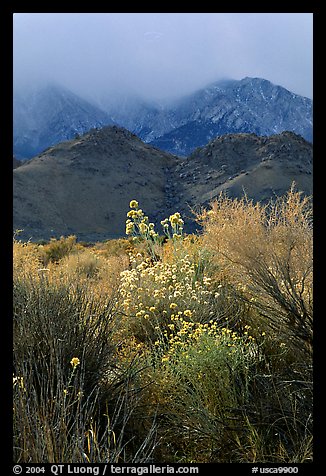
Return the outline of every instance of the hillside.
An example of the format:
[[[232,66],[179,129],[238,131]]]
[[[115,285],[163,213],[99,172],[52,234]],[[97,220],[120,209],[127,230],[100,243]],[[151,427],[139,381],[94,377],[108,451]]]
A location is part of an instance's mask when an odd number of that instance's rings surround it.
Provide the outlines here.
[[[16,159],[14,155],[13,158],[13,169],[14,169],[22,165],[22,162]]]
[[[14,228],[24,229],[22,237],[37,239],[70,234],[77,234],[80,239],[94,240],[125,235],[125,214],[129,208],[129,199],[138,198],[149,215],[154,218],[162,218],[167,207],[164,189],[166,180],[165,173],[166,168],[174,164],[177,159],[142,142],[127,130],[113,126],[90,132],[80,138],[65,142],[53,147],[14,170],[14,212],[13,216]]]
[[[232,134],[219,137],[203,147],[197,149],[186,159],[176,167],[176,171],[182,179],[178,187],[184,203],[188,203],[192,207],[205,206],[223,191],[233,198],[242,196],[245,192],[249,198],[255,201],[265,202],[275,195],[283,195],[290,187],[293,180],[296,184],[298,189],[312,195],[312,145],[301,137],[290,132],[283,132],[282,134],[265,137],[261,137],[254,134]]]
[[[298,189],[308,194],[312,194],[312,145],[301,137],[288,132],[268,137],[260,137],[253,134],[232,134],[216,138],[204,147],[198,148],[186,159],[170,155],[142,142],[138,137],[124,129],[113,126],[90,132],[80,138],[62,143],[48,150],[14,170],[14,229],[24,229],[23,237],[37,239],[76,233],[80,239],[92,241],[124,235],[126,214],[130,200],[137,199],[151,220],[157,222],[178,210],[186,217],[187,231],[194,230],[193,216],[190,209],[205,206],[223,190],[231,197],[241,197],[244,192],[255,201],[265,201],[274,196],[285,193],[295,180]]]

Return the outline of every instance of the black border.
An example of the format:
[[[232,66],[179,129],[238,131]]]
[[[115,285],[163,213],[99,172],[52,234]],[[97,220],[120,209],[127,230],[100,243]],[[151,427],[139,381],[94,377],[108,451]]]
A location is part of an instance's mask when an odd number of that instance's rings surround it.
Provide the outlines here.
[[[26,12],[27,7],[30,13],[45,12],[67,13],[73,10],[65,3],[56,1],[55,5],[43,4],[38,6],[31,3],[12,1],[9,6],[2,1],[1,10],[1,22],[2,70],[0,74],[3,83],[2,88],[2,97],[6,106],[2,112],[1,142],[3,179],[0,189],[4,195],[2,199],[2,210],[1,249],[2,274],[5,270],[5,278],[2,282],[1,288],[4,298],[1,302],[6,304],[2,308],[2,317],[1,348],[4,356],[1,367],[4,381],[1,397],[2,422],[1,429],[2,437],[2,459],[9,471],[4,470],[4,474],[12,474],[12,427],[11,422],[12,400],[12,293],[12,173],[11,155],[13,149],[12,130],[13,69],[12,52],[13,24],[12,20],[14,12]],[[297,9],[298,5],[294,2],[291,7],[282,2],[263,5],[257,2],[257,5],[246,5],[247,11],[243,12],[243,5],[232,4],[233,11],[247,13],[254,12],[262,12],[264,6],[269,7],[266,12],[308,12],[314,14],[314,101],[314,131],[314,247],[315,263],[314,268],[315,280],[314,291],[317,308],[315,323],[314,354],[314,393],[315,397],[314,402],[315,425],[314,462],[310,464],[296,464],[284,466],[299,466],[299,474],[320,474],[319,466],[322,469],[323,449],[322,438],[324,434],[322,423],[322,409],[323,359],[321,353],[323,336],[322,331],[322,323],[325,318],[321,311],[319,298],[322,293],[323,279],[320,252],[322,248],[322,197],[321,193],[323,176],[322,163],[324,153],[317,151],[321,146],[321,131],[322,125],[321,108],[318,102],[322,95],[322,87],[318,86],[324,78],[321,69],[323,62],[324,51],[321,45],[324,25],[320,6],[321,2],[308,3],[302,10]],[[223,468],[224,463],[199,465],[193,462],[192,466],[200,466],[200,474],[211,474],[214,470],[222,469],[221,475],[227,474],[228,470]],[[265,467],[273,467],[282,465],[264,464],[247,464],[233,463],[232,469],[238,468],[237,474],[251,474],[252,466]],[[146,8],[142,8],[143,12],[152,11],[153,4]],[[102,12],[104,7],[100,5],[96,11]],[[220,13],[231,12],[229,8]]]

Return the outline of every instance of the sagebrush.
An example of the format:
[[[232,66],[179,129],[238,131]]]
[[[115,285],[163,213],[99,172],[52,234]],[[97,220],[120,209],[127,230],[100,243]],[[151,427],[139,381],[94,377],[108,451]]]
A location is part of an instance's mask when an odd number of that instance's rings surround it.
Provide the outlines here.
[[[16,463],[69,462],[161,462],[165,463],[210,462],[252,462],[295,463],[312,461],[312,373],[313,315],[312,210],[311,199],[303,196],[292,187],[288,194],[264,205],[254,203],[246,198],[233,200],[223,194],[197,217],[203,227],[199,235],[184,235],[183,220],[178,212],[161,222],[159,230],[148,219],[136,200],[131,200],[126,225],[127,239],[83,245],[73,236],[41,244],[23,243],[14,238],[14,457]]]

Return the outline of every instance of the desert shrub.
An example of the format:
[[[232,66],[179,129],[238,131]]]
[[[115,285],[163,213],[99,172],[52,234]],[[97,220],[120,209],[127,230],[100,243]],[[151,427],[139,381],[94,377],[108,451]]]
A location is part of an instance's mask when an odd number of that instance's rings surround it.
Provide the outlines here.
[[[64,257],[71,253],[76,245],[76,241],[77,239],[75,235],[71,235],[67,237],[61,236],[60,239],[52,238],[48,244],[42,246],[41,250],[42,254],[42,261],[45,266],[50,262],[57,262]]]
[[[232,200],[224,196],[212,205],[212,209],[201,216],[204,227],[201,237],[170,237],[157,260],[145,259],[143,252],[131,260],[131,268],[122,274],[121,288],[126,319],[125,325],[136,339],[137,346],[149,360],[155,384],[149,386],[148,400],[159,405],[163,423],[158,427],[165,434],[159,458],[166,458],[169,451],[174,450],[174,461],[194,461],[240,461],[244,462],[311,461],[312,423],[312,386],[311,363],[312,314],[312,238],[310,201],[291,189],[287,195],[264,206],[247,200]],[[250,333],[252,339],[246,366],[234,368],[229,357],[223,371],[216,359],[220,359],[226,347],[209,333],[214,326],[219,331],[235,336],[243,343]],[[198,341],[180,339],[180,334],[197,333],[203,325],[208,331],[200,336],[205,345],[201,349]],[[213,361],[216,372],[201,371],[203,351],[209,361]],[[221,387],[228,390],[221,394],[219,384],[229,369],[234,380],[225,380]],[[161,355],[162,360],[158,365],[156,355]],[[207,376],[202,382],[199,375]],[[235,352],[245,347],[240,345]]]
[[[194,321],[207,322],[212,319],[219,322],[220,326],[231,322],[237,312],[238,303],[233,300],[233,289],[224,280],[222,273],[217,277],[218,270],[211,264],[209,251],[199,247],[199,240],[193,236],[183,236],[183,220],[178,212],[161,222],[167,241],[163,244],[158,242],[158,235],[153,224],[149,223],[144,211],[138,208],[138,202],[134,200],[129,203],[132,209],[127,215],[126,232],[134,236],[135,249],[130,254],[130,267],[121,273],[121,281],[120,292],[124,313],[126,317],[124,323],[126,329],[141,342],[152,342],[171,322],[171,317],[177,313],[180,317],[185,312],[190,313]],[[210,277],[213,269],[215,273],[214,280]]]
[[[87,289],[89,289],[94,297],[97,296],[100,298],[106,296],[116,298],[120,284],[120,274],[128,267],[129,259],[127,255],[105,257],[101,254],[97,253],[96,249],[86,249],[88,250],[78,251],[65,257],[54,268],[48,265],[51,270],[50,275],[55,276],[59,279],[67,282],[72,281],[79,282],[88,281]]]
[[[274,330],[274,334],[284,341],[291,342],[297,353],[305,352],[311,356],[312,342],[312,315],[313,307],[312,284],[312,233],[311,218],[312,214],[310,198],[302,196],[292,188],[287,194],[265,205],[255,204],[245,198],[232,200],[222,195],[213,203],[210,211],[201,215],[204,228],[203,243],[212,253],[212,258],[227,270],[228,275],[236,285],[242,296],[256,309],[261,321]]]
[[[310,199],[300,195],[292,188],[287,195],[265,205],[255,204],[248,199],[232,200],[223,195],[201,214],[203,229],[201,235],[184,235],[182,217],[177,212],[162,222],[164,241],[135,200],[131,201],[126,224],[128,239],[94,245],[86,248],[64,238],[42,246],[14,241],[14,449],[16,462],[143,462],[152,460],[166,462],[252,462],[295,463],[312,461],[312,231]]]
[[[156,454],[161,461],[180,462],[304,462],[312,461],[312,384],[303,373],[289,369],[287,374],[276,373],[271,367],[261,340],[270,337],[263,334],[260,340],[253,339],[251,327],[246,326],[241,334],[228,328],[220,328],[215,321],[205,324],[192,322],[189,318],[175,316],[171,323],[154,344],[152,351],[142,348],[148,367],[142,375],[143,380],[149,384],[145,389],[148,393],[143,411],[149,414],[155,411],[160,417],[157,422],[158,432],[162,439]]]
[[[81,277],[94,278],[98,274],[101,263],[99,258],[93,253],[87,250],[75,253],[67,256],[63,258],[61,263],[61,267],[66,269],[68,273],[74,274],[78,277],[83,278]]]
[[[246,198],[233,200],[222,194],[212,205],[211,210],[201,215],[203,226],[202,243],[211,254],[211,258],[223,270],[235,292],[235,298],[248,304],[248,312],[239,316],[239,320],[252,325],[252,334],[260,344],[260,351],[263,356],[250,385],[251,398],[240,410],[246,417],[244,437],[239,440],[239,455],[234,457],[244,461],[312,461],[312,455],[312,320],[313,306],[312,283],[312,214],[310,197],[304,197],[292,188],[287,194],[264,205],[254,203]]]
[[[129,260],[128,256],[122,255],[120,256],[110,256],[104,260],[100,259],[100,266],[98,270],[97,276],[97,280],[95,284],[99,293],[103,295],[111,295],[117,297],[120,284],[120,277],[122,272],[127,268],[129,264]]]
[[[269,367],[267,358],[263,366],[259,369],[252,382],[251,389],[252,399],[243,408],[243,413],[247,415],[247,428],[240,453],[242,461],[249,462],[259,461],[266,462],[274,462],[295,463],[312,462],[313,458],[313,418],[312,413],[313,389],[311,377],[305,372],[300,374],[297,370],[289,369],[288,373],[277,373]]]
[[[22,242],[14,239],[13,244],[13,273],[24,273],[22,272],[31,273],[37,273],[38,269],[42,268],[42,264],[38,250],[38,246],[30,242]]]
[[[155,383],[150,389],[151,394],[148,399],[161,417],[158,423],[159,434],[164,434],[164,441],[159,449],[161,459],[171,462],[231,462],[233,454],[230,445],[241,431],[236,411],[250,399],[249,387],[252,376],[252,368],[259,358],[258,346],[248,332],[243,337],[228,328],[221,328],[213,322],[206,324],[195,323],[185,318],[174,316],[168,330],[155,342],[155,349],[150,355],[151,365],[149,373]]]
[[[132,259],[133,268],[121,272],[121,280],[120,293],[125,316],[124,323],[125,329],[130,331],[139,341],[149,343],[156,339],[158,333],[167,328],[171,321],[172,316],[190,315],[194,321],[207,322],[212,319],[223,325],[228,318],[226,308],[230,309],[228,287],[218,282],[213,283],[211,279],[203,271],[199,277],[197,264],[190,261],[186,254],[179,262],[169,263],[158,261],[153,264],[150,260],[142,261],[142,256],[136,257]]]
[[[154,444],[152,439],[148,438],[148,444],[134,437],[133,450],[139,442],[139,451],[128,453],[125,446],[131,436],[126,434],[126,426],[132,416],[134,401],[133,374],[137,371],[132,363],[125,364],[117,359],[116,349],[114,300],[110,299],[99,299],[85,288],[86,284],[64,282],[50,279],[46,273],[37,279],[25,274],[20,274],[14,278],[14,440],[15,462],[84,462],[133,460],[136,453],[139,460],[146,459],[147,446]]]
[[[132,240],[120,238],[121,239],[114,239],[108,240],[102,243],[96,243],[94,246],[94,251],[98,254],[106,258],[111,257],[117,257],[128,256],[128,252],[133,248]]]

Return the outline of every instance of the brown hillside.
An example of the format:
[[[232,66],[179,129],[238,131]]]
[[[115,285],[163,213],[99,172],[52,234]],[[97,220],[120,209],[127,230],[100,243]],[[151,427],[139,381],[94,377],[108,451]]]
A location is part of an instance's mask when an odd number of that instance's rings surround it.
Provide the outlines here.
[[[140,141],[137,137],[124,129],[113,127],[108,127],[88,133],[79,139],[62,143],[47,150],[21,167],[14,170],[14,229],[24,229],[22,237],[36,239],[71,234],[77,234],[80,239],[94,240],[124,235],[125,229],[125,217],[128,210],[130,200],[136,198],[152,218],[163,217],[166,206],[164,187],[166,179],[165,174],[166,168],[177,160],[167,153],[156,150]]]
[[[186,159],[171,155],[147,145],[127,130],[113,126],[93,131],[79,138],[50,148],[14,171],[14,229],[23,229],[22,239],[47,239],[52,236],[76,234],[79,239],[92,241],[125,235],[125,220],[130,200],[137,199],[149,218],[157,222],[178,210],[182,213],[188,224],[186,231],[192,231],[190,208],[206,206],[223,191],[232,197],[240,197],[244,192],[255,201],[265,201],[274,196],[284,194],[295,180],[297,189],[312,195],[312,145],[299,136],[288,132],[268,137],[259,137],[254,134],[231,134],[217,138],[204,147],[198,148]]]
[[[13,169],[17,168],[22,165],[22,162],[16,159],[14,155],[13,158]]]
[[[240,197],[245,193],[251,200],[264,202],[276,195],[282,195],[288,191],[293,181],[296,183],[296,189],[302,191],[308,195],[312,195],[312,145],[300,136],[290,132],[284,133],[268,137],[260,137],[253,134],[231,134],[217,138],[204,147],[198,148],[176,168],[180,182],[178,186],[183,202],[193,207],[206,205],[223,191],[232,197]]]

